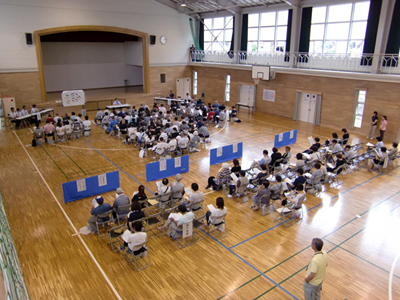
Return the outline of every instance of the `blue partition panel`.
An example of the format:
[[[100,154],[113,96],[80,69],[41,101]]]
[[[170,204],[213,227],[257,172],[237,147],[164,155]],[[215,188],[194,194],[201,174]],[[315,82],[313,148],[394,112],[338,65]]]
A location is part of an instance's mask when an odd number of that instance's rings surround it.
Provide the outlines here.
[[[282,147],[287,145],[296,143],[297,139],[297,129],[295,130],[290,131],[275,135],[275,138],[274,147],[278,147],[276,148]]]
[[[161,161],[146,164],[146,178],[147,182],[168,177],[175,175],[179,173],[184,173],[189,171],[189,155],[178,157],[164,160],[160,162]],[[180,166],[175,166],[175,161],[180,158]]]
[[[241,158],[243,153],[243,143],[242,142],[238,143],[237,142],[237,147],[236,152],[233,152],[234,145],[229,145],[221,147],[222,148],[215,148],[210,150],[210,165],[218,164],[227,161],[232,160],[236,158]]]
[[[89,177],[74,181],[63,183],[62,185],[64,197],[64,202],[66,203],[80,199],[88,197],[115,190],[120,186],[119,175],[119,171],[115,171],[109,173],[97,175],[98,176]]]

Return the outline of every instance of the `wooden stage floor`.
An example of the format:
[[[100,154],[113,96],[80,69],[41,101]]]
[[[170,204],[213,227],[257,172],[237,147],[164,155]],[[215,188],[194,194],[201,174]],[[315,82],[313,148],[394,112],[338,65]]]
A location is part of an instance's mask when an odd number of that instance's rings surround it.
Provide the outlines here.
[[[93,136],[61,144],[30,147],[32,135],[29,129],[0,131],[0,180],[0,189],[31,299],[279,299],[303,299],[303,284],[306,267],[313,254],[310,245],[312,238],[319,237],[324,240],[324,247],[329,253],[329,264],[322,292],[322,299],[386,299],[391,264],[399,250],[398,233],[400,226],[400,171],[395,169],[386,174],[362,170],[344,175],[344,183],[337,188],[325,186],[325,191],[317,196],[308,193],[304,219],[288,228],[275,221],[276,213],[265,216],[251,210],[248,203],[239,204],[237,199],[224,198],[228,209],[227,222],[228,236],[218,241],[209,236],[189,247],[179,250],[174,242],[165,236],[149,240],[149,246],[152,266],[138,273],[117,253],[111,252],[106,240],[93,235],[76,235],[77,230],[85,225],[90,214],[91,198],[64,205],[61,184],[65,182],[112,171],[119,171],[122,188],[129,197],[143,183],[151,192],[156,190],[155,182],[146,182],[145,166],[152,158],[139,159],[137,148],[125,145],[115,137],[109,137],[99,127],[93,126]],[[216,174],[220,166],[209,166],[208,149],[238,142],[244,142],[244,153],[241,163],[244,168],[248,168],[254,158],[261,158],[263,149],[271,150],[275,134],[298,128],[298,142],[291,147],[293,156],[309,147],[307,137],[319,135],[322,141],[331,136],[332,129],[258,113],[249,117],[244,109],[241,116],[243,123],[229,123],[225,129],[211,128],[213,142],[198,152],[190,155],[190,171],[182,176],[186,187],[197,181],[205,194],[205,204],[215,203],[215,198],[223,193],[204,190],[208,176]],[[400,298],[400,269],[397,264],[394,272],[393,285],[394,298]],[[106,202],[113,203],[114,191],[103,195]],[[366,140],[358,136],[350,135],[350,143]]]

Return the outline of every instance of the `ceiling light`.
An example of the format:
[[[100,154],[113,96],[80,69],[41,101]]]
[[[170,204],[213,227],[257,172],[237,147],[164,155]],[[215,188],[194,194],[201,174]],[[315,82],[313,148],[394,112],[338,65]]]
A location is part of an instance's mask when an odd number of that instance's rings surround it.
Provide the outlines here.
[[[182,3],[181,5],[182,7],[186,7],[187,6],[186,3]]]

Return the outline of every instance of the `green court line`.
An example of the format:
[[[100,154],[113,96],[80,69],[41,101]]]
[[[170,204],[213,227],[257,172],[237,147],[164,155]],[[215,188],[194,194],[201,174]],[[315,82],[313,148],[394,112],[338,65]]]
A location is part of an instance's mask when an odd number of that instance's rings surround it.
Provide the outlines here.
[[[64,150],[59,146],[57,145],[59,149],[61,149],[64,154],[80,169],[83,173],[85,175],[87,175],[84,170],[83,171],[81,167],[79,167],[79,166]]]
[[[390,272],[383,268],[364,258],[346,249],[341,246],[339,246],[339,248],[347,252],[364,261],[387,273],[391,273]],[[330,240],[326,240],[326,241],[335,245],[334,243],[329,241]],[[392,274],[397,278],[400,279],[400,277],[396,275]]]
[[[43,149],[53,162],[58,168],[67,179],[69,179],[68,177],[63,171],[60,167],[54,160],[42,145],[41,146],[42,150]]]

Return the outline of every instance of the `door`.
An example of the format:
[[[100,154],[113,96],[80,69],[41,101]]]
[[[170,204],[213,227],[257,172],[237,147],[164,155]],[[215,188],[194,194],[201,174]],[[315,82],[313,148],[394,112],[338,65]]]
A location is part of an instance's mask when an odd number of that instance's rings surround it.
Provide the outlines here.
[[[189,93],[190,96],[190,78],[178,78],[176,82],[176,98],[180,98],[185,99],[186,97],[186,93]]]
[[[313,94],[303,93],[301,93],[301,98],[299,108],[299,120],[302,121],[310,123],[314,123],[317,95]]]
[[[238,103],[245,105],[247,105],[253,108],[254,108],[256,91],[256,87],[253,85],[239,85],[239,99]]]

